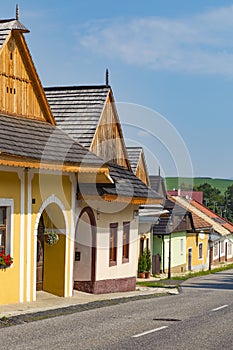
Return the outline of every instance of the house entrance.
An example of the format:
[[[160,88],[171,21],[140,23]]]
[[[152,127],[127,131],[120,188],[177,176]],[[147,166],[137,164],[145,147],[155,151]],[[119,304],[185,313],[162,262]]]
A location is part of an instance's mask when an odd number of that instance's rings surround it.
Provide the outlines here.
[[[188,251],[188,270],[191,271],[192,269],[192,248],[189,248]]]
[[[85,207],[80,214],[77,225],[75,239],[74,264],[73,276],[74,280],[74,289],[87,292],[93,292],[94,284],[96,277],[96,222],[94,214],[90,207]]]
[[[59,296],[64,296],[65,286],[65,266],[66,226],[63,213],[60,207],[54,203],[50,203],[43,211],[40,217],[37,229],[37,249],[36,256],[37,260],[36,267],[36,291],[43,290]],[[55,237],[55,239],[51,238]]]

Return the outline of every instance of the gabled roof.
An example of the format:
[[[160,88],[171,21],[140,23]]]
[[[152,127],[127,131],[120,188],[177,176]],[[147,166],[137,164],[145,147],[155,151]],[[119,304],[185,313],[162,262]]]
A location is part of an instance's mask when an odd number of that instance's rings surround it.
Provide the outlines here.
[[[55,126],[55,121],[53,117],[43,89],[29,50],[27,45],[23,34],[30,32],[19,20],[15,19],[6,19],[4,20],[0,20],[0,52],[5,48],[4,44],[7,44],[11,37],[12,36],[15,40],[20,53],[17,58],[21,57],[28,75],[30,83],[33,87],[33,91],[39,104],[45,120]],[[13,79],[17,78],[17,80],[22,81],[23,76],[16,76],[10,74],[7,78]],[[0,72],[1,74],[6,76],[7,72]],[[14,111],[14,112],[11,111],[14,115],[18,113]],[[9,66],[6,62],[5,68]],[[6,111],[2,110],[0,111],[4,113]],[[17,65],[14,66],[17,67]]]
[[[178,203],[172,196],[168,196],[168,200],[167,198],[166,203],[168,202],[171,208],[173,202],[174,208],[176,208],[176,211],[181,209],[187,213],[191,213],[194,226],[194,228],[198,230],[201,229],[209,229],[213,226],[205,220],[199,215],[198,214],[193,212],[190,210],[188,210],[187,206],[183,205],[181,204],[183,203]]]
[[[108,95],[110,91],[110,87],[103,85],[98,86],[78,86],[56,87],[48,87],[44,88],[45,93],[57,125],[70,135],[74,139],[80,142],[84,147],[90,148],[100,118]]]
[[[128,156],[128,159],[132,170],[135,175],[137,176],[148,185],[150,185],[147,166],[144,154],[143,148],[141,147],[137,147],[133,146],[135,147],[126,147]]]
[[[173,196],[172,198],[180,205],[184,206],[188,210],[197,215],[203,219],[218,233],[224,236],[230,234],[232,231],[228,228],[225,227],[214,219],[215,218],[210,216],[213,214],[209,215],[209,210],[204,210],[205,206],[200,204],[195,201],[195,205],[193,205],[193,201],[190,202],[182,198],[177,196]],[[196,202],[198,204],[198,208],[196,204]],[[215,216],[218,217],[218,215]],[[201,209],[202,206],[202,211]]]
[[[166,197],[166,189],[163,176],[158,175],[151,175],[149,176],[150,184],[151,188],[165,197]]]
[[[29,31],[21,22],[15,19],[7,19],[5,20],[0,20],[0,50],[3,45],[7,37],[12,30],[16,30],[20,31],[24,33],[28,33]]]
[[[137,168],[141,155],[143,151],[143,148],[141,147],[128,147],[128,146],[126,147],[128,155],[128,159],[129,159],[132,170],[135,175]]]
[[[101,165],[103,164],[103,160],[93,154],[76,142],[60,129],[50,124],[30,119],[8,116],[4,115],[0,115],[0,157],[8,155],[8,156],[21,157],[30,160],[30,159],[40,161],[48,161],[54,163],[67,163],[80,164],[80,163]]]
[[[192,200],[191,203],[193,206],[210,217],[215,221],[221,225],[221,226],[225,228],[231,232],[233,232],[233,224],[228,221],[224,218],[215,213],[210,209],[206,207],[202,204],[201,204],[195,200]]]

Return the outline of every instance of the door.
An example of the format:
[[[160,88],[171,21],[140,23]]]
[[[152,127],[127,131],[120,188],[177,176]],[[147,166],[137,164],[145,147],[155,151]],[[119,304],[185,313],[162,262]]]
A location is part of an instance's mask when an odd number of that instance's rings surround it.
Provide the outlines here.
[[[161,256],[158,254],[154,255],[152,257],[152,274],[160,274],[161,270],[160,266],[161,260]]]
[[[188,251],[188,270],[191,271],[192,267],[192,248],[189,248]]]
[[[43,217],[41,214],[41,216],[38,227],[37,242],[37,261],[36,280],[36,290],[38,291],[43,289],[43,277],[44,257],[44,226]]]
[[[225,261],[227,261],[228,245],[226,241],[225,244]]]

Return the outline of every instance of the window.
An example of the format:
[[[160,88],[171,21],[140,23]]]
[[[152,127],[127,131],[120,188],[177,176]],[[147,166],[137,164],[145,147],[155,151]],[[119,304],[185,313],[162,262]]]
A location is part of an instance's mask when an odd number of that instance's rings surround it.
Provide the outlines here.
[[[230,242],[228,242],[228,255],[232,255],[232,243]]]
[[[144,249],[144,240],[143,236],[140,240],[140,257],[143,253]]]
[[[218,255],[218,243],[216,243],[218,242],[214,243],[214,256],[217,257]]]
[[[183,255],[184,253],[184,240],[182,237],[180,240],[180,255]]]
[[[122,256],[122,262],[124,263],[129,261],[129,244],[130,226],[130,222],[124,222],[123,225],[123,239]]]
[[[116,223],[112,223],[114,224],[110,224],[110,232],[109,249],[109,266],[113,266],[117,264],[117,234],[118,224]]]
[[[202,259],[203,257],[203,243],[199,243],[199,259]]]
[[[6,249],[6,207],[0,207],[0,252],[5,251]]]
[[[221,241],[220,246],[221,254],[224,254],[224,241]]]

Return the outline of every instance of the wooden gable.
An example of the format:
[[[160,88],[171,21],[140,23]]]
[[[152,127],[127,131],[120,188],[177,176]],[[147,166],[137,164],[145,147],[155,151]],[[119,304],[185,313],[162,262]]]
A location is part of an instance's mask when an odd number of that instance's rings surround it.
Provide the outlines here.
[[[140,157],[137,166],[136,170],[135,175],[148,186],[149,186],[149,179],[146,164],[144,155],[143,150],[140,154]]]
[[[29,118],[51,123],[52,125],[56,125],[46,98],[39,78],[34,65],[28,48],[23,35],[24,30],[16,29],[11,29],[5,41],[0,50],[0,113]]]
[[[122,131],[119,119],[117,113],[112,92],[110,89],[100,118],[89,150],[105,160],[124,167],[131,171],[130,163],[127,158],[127,153]]]

